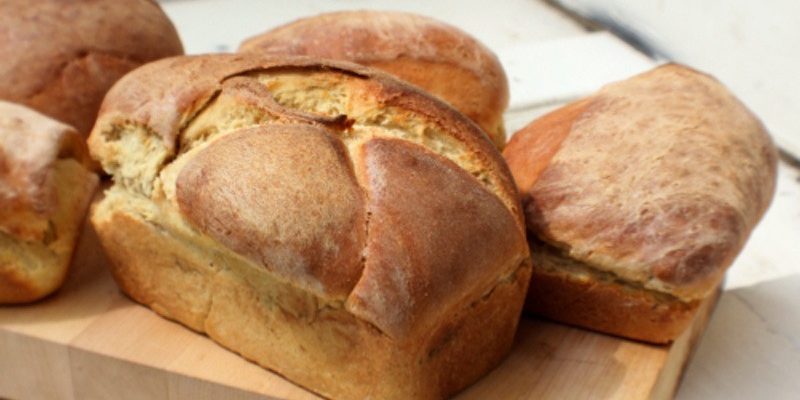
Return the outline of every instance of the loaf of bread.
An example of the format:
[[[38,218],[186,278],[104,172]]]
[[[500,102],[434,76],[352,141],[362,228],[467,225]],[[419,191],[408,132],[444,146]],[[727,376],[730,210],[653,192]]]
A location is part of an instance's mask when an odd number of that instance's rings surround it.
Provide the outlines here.
[[[208,335],[220,344],[326,397],[348,399],[434,399],[451,395],[479,378],[498,363],[510,349],[529,281],[530,262],[518,194],[502,157],[474,124],[446,104],[388,75],[358,65],[299,58],[272,59],[242,54],[171,58],[150,64],[127,75],[109,92],[89,141],[91,152],[116,182],[93,212],[92,221],[111,260],[114,277],[124,292],[162,315]]]
[[[81,1],[45,0],[3,0],[0,4],[0,58],[0,98],[25,105],[58,120],[73,126],[82,134],[89,135],[103,97],[112,84],[127,72],[149,61],[183,53],[182,46],[174,27],[154,0],[103,0]]]
[[[776,173],[776,151],[761,122],[720,83],[711,77],[682,66],[671,64],[608,86],[593,95],[541,117],[515,134],[504,153],[522,195],[534,265],[533,277],[526,309],[553,319],[617,335],[657,343],[671,342],[688,326],[700,302],[717,288],[726,269],[732,262],[772,200]]]
[[[475,122],[486,132],[498,148],[502,149],[506,141],[502,115],[508,104],[509,90],[506,75],[496,56],[486,47],[468,34],[457,28],[428,17],[408,13],[381,11],[345,11],[325,14],[298,20],[249,39],[242,44],[240,51],[276,55],[302,55],[354,62],[383,70],[417,86],[446,101]]]
[[[0,304],[29,302],[42,298],[60,287],[64,279],[88,205],[97,185],[97,176],[88,170],[89,161],[83,138],[74,129],[20,105],[0,101]]]

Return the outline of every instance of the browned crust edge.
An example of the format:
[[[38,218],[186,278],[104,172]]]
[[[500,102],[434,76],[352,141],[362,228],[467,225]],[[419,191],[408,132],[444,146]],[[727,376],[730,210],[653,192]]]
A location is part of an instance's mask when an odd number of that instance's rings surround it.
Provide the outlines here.
[[[564,204],[570,204],[570,195],[547,197],[546,191],[536,189],[545,179],[548,183],[559,182],[565,187],[574,180],[570,175],[556,172],[547,178],[546,172],[553,172],[552,160],[562,150],[562,142],[574,133],[573,124],[592,119],[594,113],[603,113],[604,92],[601,91],[556,110],[534,121],[513,135],[504,153],[521,193],[529,233],[562,248],[571,248],[575,243],[568,238],[596,236],[604,227],[619,228],[621,221],[602,219],[609,213],[599,212],[585,218],[573,219],[595,228],[587,228],[581,233],[573,234],[577,228],[554,227],[566,217],[551,217]],[[693,250],[691,246],[668,254],[675,254],[661,263],[635,260],[656,279],[667,286],[666,291],[686,299],[701,299],[709,294],[719,283],[723,275],[741,249],[755,226],[766,210],[773,195],[776,163],[774,155],[766,154],[767,165],[756,167],[765,169],[764,178],[756,182],[752,186],[761,186],[759,190],[748,187],[741,190],[750,192],[750,207],[757,210],[755,217],[738,225],[734,209],[720,205],[716,214],[708,213],[708,225],[733,226],[727,229],[719,228],[717,232],[735,237],[721,244],[713,243]],[[738,112],[760,126],[759,133],[750,140],[763,145],[765,154],[775,152],[767,132],[754,115],[712,76],[678,64],[668,64],[633,77],[628,80],[658,77],[660,73],[673,79],[683,79],[694,85],[712,88],[727,100],[731,100],[731,107],[724,109],[727,116]],[[636,251],[635,244],[622,249],[621,239],[608,245],[610,259],[626,257],[626,251]],[[581,168],[574,163],[570,173],[579,173]],[[639,221],[630,218],[628,226],[636,226]],[[629,234],[628,238],[642,237],[640,234]],[[629,156],[622,151],[620,158]],[[588,155],[592,149],[584,147]],[[696,200],[686,202],[692,206]],[[617,238],[626,238],[623,233]],[[650,286],[659,291],[658,286]]]
[[[508,79],[498,58],[491,50],[473,36],[457,27],[427,16],[407,12],[360,10],[331,12],[301,18],[244,40],[240,45],[239,52],[251,52],[278,55],[304,55],[343,60],[381,69],[434,93],[454,105],[481,126],[500,150],[506,143],[502,114],[508,105],[509,97]],[[464,84],[447,89],[431,82],[431,78],[442,73],[429,71],[432,66],[450,69],[453,79],[461,74],[472,77]],[[409,37],[424,37],[423,44],[403,39]],[[386,21],[391,21],[390,36],[384,33]],[[320,38],[340,38],[333,44]],[[478,101],[469,97],[482,97]]]
[[[547,168],[560,149],[563,142],[569,134],[575,121],[590,110],[592,103],[591,98],[576,101],[536,119],[515,133],[503,151],[503,155],[508,165],[525,204],[530,200],[530,192],[539,177]]]
[[[596,280],[580,280],[567,273],[555,271],[536,265],[533,270],[531,283],[526,301],[525,310],[532,313],[560,322],[609,334],[651,343],[666,344],[676,339],[690,324],[702,300],[698,300],[686,303],[676,299],[666,300],[647,290],[636,290],[621,283]]]
[[[379,91],[375,94],[377,102],[383,106],[396,106],[421,114],[469,149],[478,163],[488,169],[501,197],[517,220],[521,229],[525,226],[518,200],[519,196],[510,171],[502,156],[482,129],[451,106],[418,88],[378,70],[347,62],[315,59],[301,56],[273,57],[250,54],[219,54],[215,55],[180,56],[163,59],[144,66],[125,76],[109,92],[104,101],[94,129],[88,140],[90,152],[95,159],[102,159],[102,130],[107,126],[126,123],[144,126],[160,138],[168,154],[167,164],[179,151],[178,138],[180,131],[220,93],[224,82],[237,76],[282,70],[333,71],[374,81]],[[190,70],[190,76],[181,75],[183,70]],[[143,88],[143,81],[152,83]],[[203,79],[191,80],[203,74]]]
[[[99,178],[90,172],[85,183],[86,185],[83,189],[85,194],[76,212],[75,223],[67,228],[75,232],[73,240],[68,250],[59,260],[58,264],[47,266],[49,268],[59,269],[59,276],[57,281],[52,285],[39,291],[33,283],[14,272],[25,267],[22,266],[13,266],[4,273],[0,270],[0,305],[7,304],[20,304],[36,302],[50,296],[62,287],[68,275],[78,243],[81,238],[82,229],[87,222],[87,216],[89,207],[99,184]]]
[[[18,304],[32,302],[37,300],[47,295],[49,293],[42,293],[35,288],[32,283],[15,273],[15,269],[10,269],[4,272],[0,272],[0,304]],[[52,266],[55,268],[63,268],[60,264],[59,266]],[[15,266],[11,268],[21,268]]]
[[[196,291],[197,280],[177,279],[167,292],[145,282],[157,269],[160,277],[183,275],[195,277],[208,266],[197,262],[197,254],[190,258],[181,256],[189,253],[186,248],[162,248],[163,242],[173,240],[161,227],[144,222],[132,214],[116,211],[107,219],[99,219],[95,209],[91,221],[110,260],[112,275],[123,292],[134,300],[147,306],[160,315],[179,322],[203,334],[211,336],[217,343],[238,353],[248,359],[326,397],[350,399],[365,398],[396,399],[435,399],[448,398],[463,390],[501,363],[511,350],[531,275],[530,259],[523,261],[515,273],[489,291],[471,297],[475,300],[454,311],[453,317],[429,331],[405,340],[393,340],[367,323],[356,319],[357,325],[350,325],[351,318],[343,314],[328,316],[327,321],[338,321],[342,324],[333,338],[337,346],[308,343],[307,348],[323,347],[322,351],[352,343],[349,353],[360,354],[354,358],[340,359],[335,350],[316,358],[301,371],[281,368],[279,353],[293,354],[291,349],[275,345],[257,354],[229,345],[248,333],[237,332],[235,337],[219,337],[226,330],[209,321],[188,303],[178,305],[173,300],[176,293]],[[246,338],[246,342],[264,343],[264,337],[280,337],[295,331],[297,326],[250,324],[260,330],[259,336]],[[242,312],[259,308],[260,298],[253,303],[235,304]],[[271,321],[276,317],[267,315],[251,315],[247,321]],[[235,292],[247,293],[256,289],[243,283]],[[345,379],[352,382],[341,385],[342,370],[355,374]],[[315,370],[339,370],[332,374],[314,374]],[[301,320],[295,319],[291,325],[302,324]],[[316,329],[309,324],[308,330]],[[294,336],[301,341],[304,337]]]

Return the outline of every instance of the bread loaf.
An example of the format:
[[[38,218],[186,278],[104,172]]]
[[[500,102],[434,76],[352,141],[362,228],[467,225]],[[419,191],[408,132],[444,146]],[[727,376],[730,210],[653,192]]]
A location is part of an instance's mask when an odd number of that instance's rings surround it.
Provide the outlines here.
[[[535,268],[527,308],[550,318],[622,336],[659,343],[672,341],[687,326],[700,302],[718,286],[725,271],[733,261],[771,201],[775,185],[776,151],[761,122],[721,84],[711,77],[682,66],[671,64],[608,86],[593,95],[548,114],[515,133],[504,154],[522,194]]]
[[[64,280],[86,210],[97,184],[97,178],[88,168],[89,160],[83,139],[73,128],[53,120],[21,105],[0,101],[0,304],[29,302],[42,298],[59,288]]]
[[[497,57],[486,47],[470,35],[457,28],[425,16],[399,12],[377,11],[345,11],[324,14],[298,20],[246,40],[239,51],[276,55],[303,55],[354,62],[383,70],[420,87],[446,101],[477,123],[488,135],[498,148],[502,149],[506,141],[502,115],[508,104],[509,90],[506,75]]]
[[[114,82],[129,71],[146,62],[183,53],[182,46],[174,27],[155,1],[147,0],[102,0],[80,1],[44,0],[5,0],[0,3],[0,74],[0,99],[20,103],[74,127],[82,134],[88,135],[104,95]]]
[[[301,58],[273,59],[241,54],[173,58],[152,63],[127,75],[109,92],[89,141],[91,152],[116,182],[93,212],[92,221],[113,264],[113,275],[125,293],[162,315],[206,334],[222,345],[326,397],[350,399],[444,398],[470,384],[496,365],[510,349],[529,278],[530,264],[516,189],[502,158],[473,123],[440,101],[390,76],[356,65]]]

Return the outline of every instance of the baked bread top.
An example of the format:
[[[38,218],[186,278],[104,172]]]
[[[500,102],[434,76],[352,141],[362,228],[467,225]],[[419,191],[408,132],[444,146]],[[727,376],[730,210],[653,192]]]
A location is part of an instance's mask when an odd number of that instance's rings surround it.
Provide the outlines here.
[[[722,85],[712,77],[679,65],[670,64],[603,88],[597,93],[538,119],[514,135],[504,153],[523,196],[528,228],[544,241],[561,249],[570,257],[631,282],[687,300],[704,297],[718,284],[725,269],[731,264],[772,199],[776,172],[776,151],[766,130],[757,118]]]
[[[124,74],[140,65],[153,60],[183,53],[182,46],[174,27],[155,1],[147,0],[102,0],[80,1],[42,0],[5,0],[0,3],[0,74],[0,98],[23,104],[73,126],[80,132],[88,135],[103,97],[112,84]]]
[[[59,159],[74,159],[87,167],[90,162],[82,137],[71,127],[52,119],[21,105],[0,101],[0,231],[25,241],[42,241],[49,230],[48,219],[58,206],[58,198],[52,165]]]
[[[247,54],[171,58],[149,64],[126,76],[109,92],[89,141],[92,154],[130,196],[146,197],[168,209],[176,210],[191,226],[283,280],[346,308],[392,337],[400,338],[443,318],[447,310],[475,291],[488,290],[515,272],[528,254],[516,189],[503,160],[476,125],[442,102],[384,73],[353,64],[319,61],[307,58],[269,58]]]
[[[354,62],[383,70],[414,84],[445,100],[474,121],[485,130],[499,149],[505,145],[502,115],[508,104],[509,90],[506,75],[498,59],[488,48],[460,29],[428,17],[409,13],[382,11],[344,11],[323,14],[298,20],[249,39],[241,44],[240,51],[274,55],[303,55]]]

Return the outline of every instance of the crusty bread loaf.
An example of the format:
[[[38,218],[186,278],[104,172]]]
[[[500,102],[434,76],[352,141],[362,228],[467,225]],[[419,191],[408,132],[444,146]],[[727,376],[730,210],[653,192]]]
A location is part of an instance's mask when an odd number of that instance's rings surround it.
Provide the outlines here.
[[[97,184],[97,178],[88,168],[89,160],[82,137],[72,128],[20,105],[0,101],[0,304],[29,302],[42,298],[57,289],[64,280],[86,210]]]
[[[382,11],[344,11],[324,14],[298,20],[249,39],[242,44],[240,51],[277,55],[303,55],[354,62],[383,70],[414,84],[443,99],[477,123],[489,136],[498,148],[502,149],[506,141],[502,115],[508,104],[509,90],[506,75],[497,57],[486,47],[464,31],[428,17],[409,13]]]
[[[532,244],[534,272],[527,308],[555,319],[645,341],[669,342],[687,326],[700,301],[712,293],[771,201],[775,184],[776,150],[760,121],[715,79],[688,68],[671,64],[608,86],[591,96],[542,117],[515,134],[504,153],[521,192]]]
[[[516,188],[501,156],[475,125],[444,103],[390,76],[361,66],[301,58],[270,59],[248,54],[172,58],[147,65],[126,76],[109,92],[89,141],[91,152],[116,182],[93,212],[92,221],[113,264],[113,274],[124,292],[159,313],[206,334],[223,345],[317,393],[333,398],[421,399],[445,397],[472,383],[498,363],[509,351],[529,281],[530,263]]]
[[[183,49],[174,27],[155,1],[147,0],[103,0],[81,1],[43,0],[5,0],[0,3],[0,74],[0,99],[20,103],[73,126],[84,135],[88,135],[104,95],[114,82],[129,71],[144,63],[164,57],[182,54]]]

